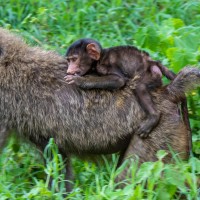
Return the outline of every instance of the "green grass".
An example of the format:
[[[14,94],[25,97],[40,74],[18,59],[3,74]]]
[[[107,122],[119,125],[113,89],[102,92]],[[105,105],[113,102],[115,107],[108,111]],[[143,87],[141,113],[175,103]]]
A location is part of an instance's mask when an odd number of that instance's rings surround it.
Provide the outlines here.
[[[200,161],[198,158],[192,157],[186,162],[181,161],[176,154],[174,157],[174,164],[164,164],[162,160],[166,154],[163,150],[157,153],[158,161],[154,162],[149,162],[143,163],[139,168],[137,160],[127,160],[120,168],[116,169],[118,157],[114,155],[108,159],[106,157],[102,157],[101,165],[96,164],[89,162],[84,162],[73,158],[73,164],[75,175],[74,190],[65,198],[71,200],[75,199],[114,200],[123,199],[127,200],[148,199],[180,199],[184,196],[187,199],[197,199],[200,194],[200,189],[198,188],[200,171]],[[4,151],[0,161],[1,166],[0,177],[0,200],[9,199],[17,199],[21,200],[32,199],[56,199],[60,200],[65,199],[61,196],[66,193],[64,186],[63,162],[61,157],[53,140],[51,139],[44,152],[44,156],[46,160],[46,165],[41,161],[41,157],[27,145],[21,146],[13,137]],[[129,164],[129,177],[119,184],[125,185],[124,189],[119,189],[117,184],[114,181],[116,177]],[[50,177],[54,178],[51,185],[48,189],[50,181]]]
[[[200,55],[200,39],[199,35],[200,29],[200,1],[192,0],[189,1],[185,0],[139,0],[135,1],[127,0],[113,0],[109,1],[103,0],[78,0],[74,1],[58,0],[45,0],[41,1],[35,0],[0,0],[0,26],[11,29],[24,37],[29,44],[41,46],[46,49],[52,49],[64,54],[69,44],[77,39],[85,37],[91,37],[100,41],[104,47],[126,44],[134,45],[147,51],[151,54],[153,58],[160,60],[171,69],[176,72],[186,65],[199,65]],[[145,163],[138,169],[137,162],[133,162],[130,169],[131,179],[127,181],[127,186],[123,189],[117,189],[114,180],[119,170],[115,170],[117,160],[117,156],[111,157],[111,164],[105,158],[101,167],[95,164],[74,159],[73,164],[75,172],[75,187],[67,199],[92,199],[96,200],[117,199],[126,199],[130,200],[139,199],[181,199],[181,195],[185,195],[186,199],[197,199],[199,194],[200,176],[200,105],[199,101],[200,97],[200,90],[198,89],[188,95],[189,112],[193,135],[193,150],[194,156],[187,162],[180,161],[175,155],[175,163],[166,165],[162,163],[161,154],[158,161],[154,163]],[[16,138],[11,138],[10,142],[4,149],[0,158],[0,200],[9,199],[62,199],[61,195],[65,192],[64,185],[63,164],[62,160],[52,140],[43,155],[52,154],[53,158],[46,157],[46,166],[37,151],[22,143],[16,140]],[[53,179],[52,187],[48,188],[50,175]]]

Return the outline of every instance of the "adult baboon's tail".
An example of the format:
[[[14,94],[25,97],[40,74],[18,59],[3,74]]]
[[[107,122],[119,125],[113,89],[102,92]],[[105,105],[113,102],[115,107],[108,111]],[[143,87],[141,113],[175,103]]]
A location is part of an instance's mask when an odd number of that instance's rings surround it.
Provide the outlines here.
[[[200,69],[193,67],[184,67],[177,75],[177,76],[166,88],[170,97],[174,102],[178,102],[185,98],[185,93],[191,91],[191,90],[196,88],[199,84],[200,87]]]
[[[182,107],[181,105],[182,111],[182,116],[186,126],[188,130],[188,134],[189,150],[191,154],[192,152],[192,138],[191,131],[188,114],[187,106],[187,102],[185,97],[185,93],[190,91],[194,89],[199,85],[200,87],[200,69],[193,67],[185,67],[178,73],[176,77],[167,87],[168,94],[170,99],[176,103],[181,102],[182,102]]]

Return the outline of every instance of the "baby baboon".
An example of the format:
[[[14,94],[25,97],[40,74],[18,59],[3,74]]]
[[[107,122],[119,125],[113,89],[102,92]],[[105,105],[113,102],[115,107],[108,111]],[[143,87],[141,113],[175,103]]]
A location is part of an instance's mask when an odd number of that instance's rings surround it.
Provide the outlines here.
[[[140,50],[133,46],[118,46],[104,49],[98,41],[91,39],[86,38],[75,41],[68,49],[66,55],[68,63],[68,68],[67,72],[66,81],[70,84],[75,84],[81,88],[86,89],[118,89],[124,87],[128,80],[132,79],[138,75],[139,79],[135,88],[134,91],[137,96],[139,102],[146,113],[146,119],[138,128],[137,133],[142,137],[147,137],[153,128],[157,125],[160,118],[160,113],[156,109],[150,95],[150,90],[162,85],[162,74],[163,74],[172,81],[175,77],[175,74],[169,70],[158,61],[153,61],[150,57],[148,53]],[[100,76],[91,78],[81,82],[81,75],[86,74],[94,68]],[[80,76],[73,76],[78,75]]]

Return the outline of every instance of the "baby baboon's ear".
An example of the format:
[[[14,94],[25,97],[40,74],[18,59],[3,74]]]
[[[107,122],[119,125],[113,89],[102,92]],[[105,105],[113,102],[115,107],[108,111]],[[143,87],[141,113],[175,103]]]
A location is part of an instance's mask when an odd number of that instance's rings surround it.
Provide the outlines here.
[[[99,47],[96,43],[92,43],[88,44],[86,48],[87,52],[90,57],[91,58],[95,60],[99,60],[100,58],[101,49]]]

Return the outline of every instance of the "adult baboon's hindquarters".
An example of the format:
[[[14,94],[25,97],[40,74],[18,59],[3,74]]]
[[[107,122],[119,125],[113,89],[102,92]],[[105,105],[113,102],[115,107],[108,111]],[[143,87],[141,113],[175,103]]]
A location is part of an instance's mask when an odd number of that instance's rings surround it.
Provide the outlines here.
[[[187,69],[183,69],[182,73],[186,72],[186,76],[179,76],[168,87],[162,88],[152,93],[153,99],[157,108],[161,113],[161,118],[159,124],[153,131],[150,137],[144,140],[137,137],[134,133],[135,129],[142,120],[144,114],[131,90],[127,84],[125,89],[112,92],[91,90],[92,91],[85,91],[70,85],[66,84],[63,78],[66,72],[66,62],[64,58],[53,52],[43,50],[39,48],[34,48],[27,45],[19,38],[7,31],[1,28],[0,31],[0,124],[0,145],[2,146],[7,137],[9,130],[15,129],[17,134],[36,144],[39,148],[43,149],[48,142],[49,138],[53,137],[62,155],[69,160],[71,154],[81,155],[108,154],[123,151],[128,147],[125,156],[129,154],[138,155],[142,162],[155,160],[155,154],[158,149],[168,149],[168,145],[177,152],[182,154],[184,158],[187,158],[189,150],[188,145],[188,133],[179,113],[177,104],[181,95],[185,92],[185,85],[191,85],[194,80],[199,80],[199,71],[194,68],[188,73]],[[184,84],[182,85],[176,84],[179,77]],[[70,174],[70,166],[68,161],[67,170],[69,176]]]

